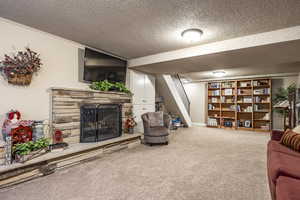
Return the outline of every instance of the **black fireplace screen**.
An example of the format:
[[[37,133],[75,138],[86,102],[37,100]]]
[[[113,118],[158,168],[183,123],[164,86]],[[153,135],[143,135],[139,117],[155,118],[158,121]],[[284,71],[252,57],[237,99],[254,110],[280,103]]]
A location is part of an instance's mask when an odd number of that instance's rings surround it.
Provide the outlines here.
[[[80,142],[84,143],[89,142],[95,142],[102,141],[113,138],[121,136],[122,127],[121,118],[121,106],[117,104],[102,104],[100,105],[85,105],[81,106],[80,112],[81,116],[80,117]]]

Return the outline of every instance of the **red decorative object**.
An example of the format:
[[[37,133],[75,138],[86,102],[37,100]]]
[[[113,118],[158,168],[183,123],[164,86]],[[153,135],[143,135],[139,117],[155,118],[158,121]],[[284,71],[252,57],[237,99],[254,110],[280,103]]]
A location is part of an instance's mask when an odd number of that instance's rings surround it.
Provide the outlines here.
[[[14,116],[17,115],[17,118],[15,119],[20,120],[21,116],[20,112],[16,110],[13,110],[9,112],[8,115],[8,119],[10,120],[14,119]]]
[[[56,130],[54,134],[54,139],[53,137],[54,140],[55,145],[57,143],[62,143],[63,141],[63,135],[62,131],[58,130]]]
[[[10,134],[12,137],[12,143],[15,144],[20,143],[24,143],[32,140],[32,128],[28,126],[23,126],[21,125],[16,128],[12,129]]]
[[[126,129],[133,128],[136,124],[135,120],[133,119],[135,118],[128,118],[125,122],[125,127]]]

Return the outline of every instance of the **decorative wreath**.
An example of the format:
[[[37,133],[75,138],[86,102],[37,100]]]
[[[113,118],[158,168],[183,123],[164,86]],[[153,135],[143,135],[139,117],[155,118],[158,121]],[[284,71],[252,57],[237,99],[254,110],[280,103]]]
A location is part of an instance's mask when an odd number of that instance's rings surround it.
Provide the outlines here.
[[[21,116],[20,112],[16,110],[11,110],[8,114],[8,119],[11,120],[14,118],[14,115],[17,115],[17,120],[20,120]]]

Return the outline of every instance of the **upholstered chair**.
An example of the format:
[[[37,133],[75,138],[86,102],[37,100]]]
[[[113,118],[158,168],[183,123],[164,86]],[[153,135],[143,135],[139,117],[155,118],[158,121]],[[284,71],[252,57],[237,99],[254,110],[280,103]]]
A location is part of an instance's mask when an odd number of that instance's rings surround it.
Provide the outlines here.
[[[150,144],[148,145],[157,144],[168,144],[169,138],[168,140],[169,131],[171,123],[171,119],[169,115],[168,114],[164,114],[161,112],[149,112],[142,115],[143,124],[144,128],[144,140],[145,144]]]

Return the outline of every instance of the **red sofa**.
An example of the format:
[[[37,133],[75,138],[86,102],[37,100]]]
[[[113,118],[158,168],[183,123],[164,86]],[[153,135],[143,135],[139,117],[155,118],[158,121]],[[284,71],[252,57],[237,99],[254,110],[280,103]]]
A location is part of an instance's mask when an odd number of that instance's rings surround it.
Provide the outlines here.
[[[269,184],[270,189],[272,198],[272,200],[300,200],[300,153],[294,151],[290,149],[279,143],[283,133],[282,131],[272,131],[271,135],[271,139],[268,144],[267,153],[267,164]]]

